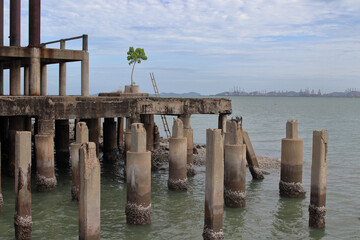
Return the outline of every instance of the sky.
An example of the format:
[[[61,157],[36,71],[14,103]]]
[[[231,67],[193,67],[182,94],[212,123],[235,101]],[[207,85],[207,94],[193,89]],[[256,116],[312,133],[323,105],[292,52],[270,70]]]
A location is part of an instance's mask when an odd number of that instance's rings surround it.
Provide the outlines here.
[[[120,90],[130,83],[131,69],[126,58],[129,47],[144,48],[148,60],[135,66],[134,81],[140,85],[141,92],[153,93],[149,72],[153,72],[160,92],[170,92],[181,93],[194,91],[203,94],[214,94],[232,89],[237,87],[246,91],[279,91],[307,89],[325,92],[343,91],[348,88],[360,88],[360,0],[157,0],[60,0],[42,0],[41,41],[46,42],[85,34],[89,34],[90,72],[90,94]],[[80,63],[67,63],[67,94],[80,94]],[[48,94],[58,94],[58,64],[48,66]],[[28,46],[28,0],[22,0],[22,34],[21,38],[22,46]],[[9,0],[5,0],[5,36],[9,35]],[[81,49],[81,40],[66,42],[69,49]],[[59,48],[58,43],[47,47]],[[8,81],[5,85],[5,91],[8,91]],[[8,45],[7,37],[4,45]]]

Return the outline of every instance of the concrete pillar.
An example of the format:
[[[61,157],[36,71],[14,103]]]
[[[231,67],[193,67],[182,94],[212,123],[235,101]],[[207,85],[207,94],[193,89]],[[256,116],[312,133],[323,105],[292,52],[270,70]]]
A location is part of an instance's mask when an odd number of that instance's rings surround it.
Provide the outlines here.
[[[41,28],[41,0],[29,0],[29,47],[40,47],[40,42],[41,42],[40,38]]]
[[[84,52],[84,56],[82,61],[81,62],[81,96],[89,96],[89,54],[88,52]]]
[[[246,180],[246,147],[243,143],[243,139],[242,135],[241,126],[237,122],[229,119],[226,123],[226,129],[224,145],[224,195],[225,205],[228,207],[244,207],[246,203],[246,194],[245,190]]]
[[[118,148],[124,147],[124,117],[118,117],[117,120],[117,127],[118,133],[117,138]]]
[[[80,168],[80,184],[79,207],[79,240],[85,240],[89,239],[94,240],[100,240],[100,164],[99,160],[96,156],[96,145],[91,142],[83,143],[80,148],[80,160],[79,164]]]
[[[72,171],[72,185],[71,192],[72,200],[74,200],[78,201],[79,199],[80,178],[79,171],[79,152],[81,144],[89,141],[89,138],[88,129],[85,122],[80,122],[76,124],[76,130],[77,134],[76,142],[70,144],[71,163]]]
[[[261,170],[260,170],[256,155],[255,153],[251,142],[247,131],[242,131],[243,133],[243,142],[246,146],[246,157],[249,168],[250,171],[253,178],[254,179],[259,180],[264,179],[264,176]]]
[[[24,95],[28,96],[30,95],[30,91],[29,86],[30,88],[29,79],[29,67],[27,66],[25,67],[24,68]]]
[[[105,118],[103,124],[103,148],[104,158],[108,160],[116,160],[116,155],[118,150],[117,141],[117,136],[116,123],[113,118]]]
[[[10,46],[20,46],[21,30],[21,1],[19,0],[11,0],[10,3]],[[21,61],[19,60],[13,60],[10,66],[10,95],[13,95],[18,96],[22,94],[20,92],[21,88],[20,84],[21,82]]]
[[[56,183],[57,183],[55,175],[54,158],[54,142],[52,134],[36,134],[35,137],[35,148],[36,166],[37,170],[36,179],[37,190],[40,192],[45,192],[53,190],[56,188]]]
[[[1,140],[0,143],[0,215],[2,211],[3,201],[2,189],[1,184],[1,163],[2,159],[1,152]],[[1,1],[0,3],[1,5]]]
[[[131,121],[129,117],[126,117],[126,121],[125,136],[125,157],[127,152],[128,151],[130,150],[131,142]]]
[[[30,68],[29,72],[30,84],[30,95],[33,96],[40,96],[40,70],[41,66],[40,61],[40,48],[31,48],[29,49],[30,53]]]
[[[0,0],[0,46],[3,46],[4,42],[3,43],[4,35],[4,4],[3,0]],[[3,72],[3,67],[0,63],[0,96],[4,94],[4,89]]]
[[[40,88],[40,92],[41,96],[46,96],[47,94],[47,66],[46,64],[42,64],[41,67],[41,71],[40,86],[41,84]]]
[[[226,129],[227,115],[225,114],[219,114],[218,121],[218,128],[222,130],[223,136],[224,136]]]
[[[66,96],[66,62],[61,62],[59,65],[59,95],[62,96]],[[65,49],[65,42],[63,39],[60,43],[60,49]]]
[[[207,129],[206,138],[206,167],[205,200],[205,207],[204,228],[202,236],[204,240],[211,239],[217,240],[220,239],[224,239],[223,228],[223,206],[224,198],[223,200],[224,182],[224,157],[223,144],[222,133],[220,129]]]
[[[31,175],[31,132],[18,131],[20,132],[16,132],[15,141],[16,156],[15,165],[15,192],[16,196],[15,211],[14,221],[15,231],[15,239],[31,239],[32,228],[31,205],[31,181],[30,183]]]
[[[160,133],[157,125],[155,123],[154,128],[154,150],[159,150],[160,148]]]
[[[169,171],[168,188],[172,190],[188,190],[187,170],[186,165],[187,167],[187,138],[183,136],[183,122],[179,119],[174,119],[172,131],[173,135],[169,140]]]
[[[302,178],[303,156],[303,140],[298,138],[298,124],[296,120],[288,120],[286,126],[286,138],[283,138],[281,144],[281,172],[279,186],[280,195],[284,197],[297,198],[305,197],[306,192],[302,185]]]
[[[326,196],[327,174],[327,156],[328,136],[328,132],[325,130],[315,130],[313,133],[313,146],[312,155],[311,178],[311,189],[309,211],[309,226],[316,228],[325,228],[326,202]]]
[[[69,149],[70,140],[69,131],[70,131],[69,126],[69,120],[55,120],[55,144],[56,156],[57,166],[60,168],[67,168],[69,165],[69,154],[70,156]]]
[[[184,128],[184,137],[188,138],[187,139],[187,176],[189,176],[190,177],[195,175],[195,171],[193,167],[193,129],[191,128],[190,121],[190,114],[185,114],[180,116],[180,120],[182,120]]]
[[[154,115],[153,115],[145,114],[147,115],[142,115],[144,126],[145,129],[147,134],[147,141],[146,146],[148,151],[152,151],[154,148]]]
[[[100,138],[99,131],[99,126],[98,122],[99,122],[97,118],[93,118],[95,119],[87,119],[81,120],[85,122],[88,128],[89,132],[89,140],[90,142],[94,142],[96,145],[96,149],[97,157],[99,154],[99,136]]]
[[[23,117],[10,117],[9,120],[9,146],[9,158],[8,162],[9,166],[8,165],[9,170],[8,172],[10,176],[14,176],[15,172],[15,152],[16,154],[15,145],[15,139],[16,131],[23,131],[25,128],[25,122]]]
[[[127,153],[126,159],[127,185],[127,201],[125,213],[126,213],[126,220],[128,224],[144,225],[151,223],[151,216],[152,212],[151,203],[151,152],[146,151],[146,132],[142,123],[134,123],[131,127],[131,149]]]

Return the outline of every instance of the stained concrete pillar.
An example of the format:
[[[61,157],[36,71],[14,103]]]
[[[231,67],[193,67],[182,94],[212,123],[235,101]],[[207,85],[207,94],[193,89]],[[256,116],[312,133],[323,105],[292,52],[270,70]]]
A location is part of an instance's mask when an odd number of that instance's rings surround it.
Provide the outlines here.
[[[253,178],[254,179],[259,180],[264,179],[264,176],[261,170],[260,170],[256,155],[253,148],[252,144],[249,137],[248,132],[243,130],[243,142],[246,146],[246,157],[249,168],[250,171]]]
[[[15,211],[14,219],[15,233],[15,239],[31,239],[32,228],[31,205],[31,184],[30,180],[31,178],[31,132],[17,131],[15,137],[15,147],[16,151],[15,170],[15,192],[16,196]]]
[[[94,142],[96,145],[96,149],[97,157],[99,154],[99,136],[100,138],[99,129],[99,120],[96,118],[92,119],[85,119],[81,121],[85,121],[89,131],[89,140],[90,142]]]
[[[41,0],[29,0],[29,47],[40,47],[41,38]]]
[[[281,172],[279,186],[280,195],[284,197],[294,198],[298,198],[305,197],[306,192],[302,185],[302,178],[303,156],[303,140],[298,138],[298,124],[296,120],[288,120],[286,124],[286,138],[283,138],[281,144]]]
[[[117,136],[116,123],[113,118],[105,118],[103,124],[103,148],[104,158],[108,160],[116,160],[116,155],[118,150],[117,141]]]
[[[142,115],[142,122],[144,123],[144,127],[146,131],[147,135],[147,141],[146,146],[148,151],[152,151],[154,148],[154,115],[146,114],[147,115]]]
[[[160,133],[157,125],[155,123],[154,128],[154,150],[159,150],[160,148]]]
[[[29,77],[29,67],[27,66],[25,67],[24,68],[24,95],[28,96],[30,95],[30,91],[29,86],[30,88]]]
[[[117,128],[118,132],[117,137],[118,148],[124,147],[124,117],[118,117],[117,120]]]
[[[56,156],[57,166],[60,168],[67,168],[69,165],[69,157],[70,155],[69,150],[70,138],[69,134],[70,129],[69,124],[69,120],[55,120],[55,144]]]
[[[146,151],[146,132],[142,123],[134,123],[131,127],[131,146],[130,151],[127,152],[126,160],[127,184],[127,202],[125,211],[126,215],[126,220],[128,224],[143,225],[151,223],[151,216],[152,212],[151,203],[151,152]]]
[[[79,169],[79,152],[81,144],[89,141],[89,138],[88,129],[85,122],[78,122],[76,125],[76,142],[70,144],[71,165],[72,169],[72,185],[71,192],[72,200],[74,200],[78,201],[79,197],[80,180]]]
[[[79,164],[80,168],[80,184],[79,207],[79,240],[85,240],[89,239],[94,240],[99,240],[100,238],[100,169],[100,164],[99,160],[96,155],[96,146],[93,142],[88,142],[82,144],[80,148],[80,160]]]
[[[125,157],[127,152],[128,151],[130,150],[131,142],[131,121],[129,117],[126,117],[126,121],[125,136]]]
[[[195,171],[193,167],[193,129],[191,128],[190,121],[190,114],[185,114],[180,116],[180,120],[182,120],[184,128],[184,137],[188,138],[187,139],[187,175],[190,177],[195,175]]]
[[[1,140],[0,143],[0,215],[2,211],[3,201],[2,189],[1,184],[1,163],[2,159],[1,152]],[[1,5],[1,1],[0,3]]]
[[[15,152],[16,154],[15,145],[15,139],[16,131],[23,131],[25,128],[25,122],[23,117],[10,117],[9,120],[9,140],[8,138],[9,146],[9,158],[8,162],[9,166],[8,165],[9,170],[8,172],[10,176],[14,176],[15,172]]]
[[[66,62],[61,62],[59,65],[59,95],[62,96],[66,96]],[[65,49],[65,41],[63,40],[61,41],[60,42],[60,49]]]
[[[226,130],[227,116],[226,114],[219,114],[218,119],[218,128],[222,130],[223,136],[224,136]]]
[[[40,95],[42,96],[46,96],[47,94],[47,66],[46,64],[42,64],[41,67],[41,71],[40,76],[41,74],[40,81]]]
[[[244,207],[246,203],[246,194],[245,190],[246,180],[246,147],[243,143],[243,139],[241,126],[237,122],[229,119],[226,123],[226,129],[224,145],[224,195],[225,205],[228,207]]]
[[[10,1],[10,37],[9,35],[10,41],[10,46],[20,46],[21,32],[21,1],[19,0],[14,0]],[[10,95],[13,95],[18,96],[22,94],[20,92],[21,88],[20,84],[21,82],[21,60],[13,60],[10,66]]]
[[[84,52],[84,56],[81,62],[81,96],[89,96],[89,54],[88,52]]]
[[[179,119],[174,119],[172,131],[173,135],[169,140],[169,171],[168,188],[171,190],[188,190],[187,170],[186,165],[187,167],[187,138],[183,136],[183,122]]]
[[[33,96],[40,96],[40,70],[41,66],[40,61],[40,48],[29,48],[30,54],[30,68],[29,72],[30,86],[30,95]]]
[[[222,133],[220,129],[207,129],[206,136],[206,161],[205,206],[204,228],[202,236],[204,240],[213,239],[224,239],[223,228],[223,205],[224,201],[223,197],[224,185],[224,159],[223,142]]]
[[[310,195],[309,216],[309,226],[316,228],[325,228],[326,202],[326,196],[327,174],[327,156],[328,136],[328,132],[325,130],[315,130],[313,133],[313,146],[312,155],[311,178],[311,191]]]

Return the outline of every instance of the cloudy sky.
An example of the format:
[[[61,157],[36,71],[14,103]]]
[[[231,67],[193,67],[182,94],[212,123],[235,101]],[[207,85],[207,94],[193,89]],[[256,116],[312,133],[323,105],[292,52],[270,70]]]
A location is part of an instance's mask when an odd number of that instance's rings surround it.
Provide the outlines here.
[[[117,90],[130,82],[131,67],[127,63],[126,56],[129,46],[144,48],[149,59],[135,67],[134,81],[140,85],[143,92],[153,92],[149,72],[154,72],[160,92],[187,92],[194,91],[204,94],[212,94],[231,89],[235,86],[248,91],[264,90],[268,91],[279,90],[321,89],[322,92],[343,91],[348,88],[360,88],[360,0],[169,0],[47,0],[42,0],[42,42],[50,41],[85,34],[89,34],[90,70],[90,92],[94,93]],[[80,63],[68,63],[67,90],[68,94],[80,94]],[[48,94],[58,94],[58,65],[48,67]],[[22,0],[22,45],[28,45],[28,0]],[[8,36],[8,24],[9,0],[5,0],[5,36]],[[81,49],[81,41],[66,44],[68,48]]]

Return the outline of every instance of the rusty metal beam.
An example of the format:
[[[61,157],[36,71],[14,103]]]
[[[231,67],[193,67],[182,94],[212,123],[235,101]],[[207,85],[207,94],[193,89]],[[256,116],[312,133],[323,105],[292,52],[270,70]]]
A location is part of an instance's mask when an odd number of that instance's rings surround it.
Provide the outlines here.
[[[29,0],[29,47],[40,47],[41,29],[41,0]]]

